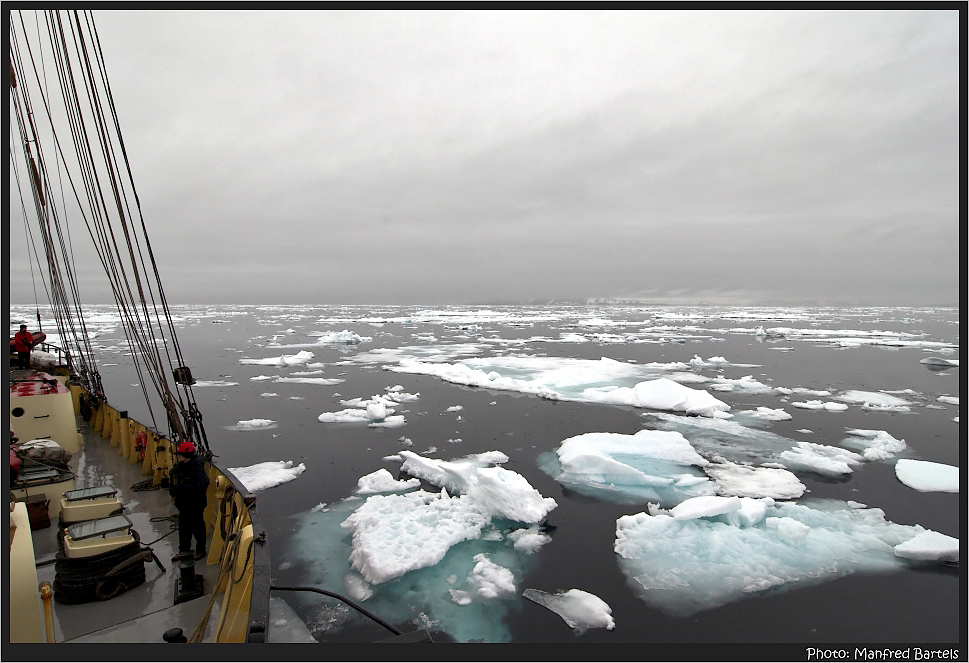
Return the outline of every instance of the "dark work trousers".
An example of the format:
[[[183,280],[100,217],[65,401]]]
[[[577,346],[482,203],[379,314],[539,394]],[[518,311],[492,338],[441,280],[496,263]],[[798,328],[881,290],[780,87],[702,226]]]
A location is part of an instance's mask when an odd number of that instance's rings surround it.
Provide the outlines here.
[[[30,368],[30,357],[31,353],[29,352],[18,352],[18,358],[19,368],[25,370]]]
[[[179,509],[179,552],[187,552],[191,550],[192,537],[194,537],[196,542],[195,552],[204,551],[206,548],[206,528],[204,520],[204,506],[203,508]]]

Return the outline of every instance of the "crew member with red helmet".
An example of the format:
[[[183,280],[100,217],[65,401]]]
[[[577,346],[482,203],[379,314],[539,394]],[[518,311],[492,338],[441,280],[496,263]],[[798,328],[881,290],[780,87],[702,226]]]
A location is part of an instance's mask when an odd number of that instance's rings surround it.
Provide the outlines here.
[[[169,474],[169,489],[179,513],[179,551],[172,559],[176,561],[192,558],[199,560],[206,556],[206,526],[204,520],[204,510],[207,503],[206,494],[209,482],[202,459],[196,453],[195,446],[191,441],[185,440],[180,443],[176,451],[177,462]],[[191,547],[193,537],[196,544],[194,556]]]
[[[33,336],[28,330],[26,324],[21,324],[19,331],[14,337],[15,347],[18,354],[18,365],[20,369],[30,369],[30,355],[33,342]]]

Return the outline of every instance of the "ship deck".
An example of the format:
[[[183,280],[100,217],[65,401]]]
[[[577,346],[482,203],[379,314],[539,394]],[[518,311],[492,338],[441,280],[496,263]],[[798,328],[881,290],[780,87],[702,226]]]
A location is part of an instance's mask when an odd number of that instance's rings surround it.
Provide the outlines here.
[[[209,608],[211,593],[218,578],[218,564],[205,564],[204,560],[195,563],[195,572],[203,576],[205,595],[174,605],[181,568],[170,560],[177,550],[177,530],[170,516],[177,513],[166,489],[135,490],[133,486],[146,479],[141,474],[141,465],[129,463],[107,439],[103,439],[78,417],[78,429],[84,437],[83,450],[72,457],[70,464],[76,475],[75,487],[79,489],[108,484],[113,486],[128,518],[140,536],[142,546],[150,547],[165,568],[164,573],[153,560],[145,563],[146,579],[144,583],[110,600],[71,605],[52,601],[55,642],[164,642],[162,635],[171,628],[180,628],[190,638]],[[285,629],[270,627],[269,642],[315,642],[302,622],[281,598],[273,597],[270,602],[271,624],[285,624]],[[55,573],[54,556],[58,551],[56,518],[51,526],[33,531],[34,552],[38,563],[38,582],[49,581],[53,587]],[[213,642],[219,617],[219,603],[215,598],[202,642]]]

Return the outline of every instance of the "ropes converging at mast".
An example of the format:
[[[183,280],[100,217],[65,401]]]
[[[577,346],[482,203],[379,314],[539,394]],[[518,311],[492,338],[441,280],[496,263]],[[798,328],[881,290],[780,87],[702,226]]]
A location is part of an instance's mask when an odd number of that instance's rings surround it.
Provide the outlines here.
[[[10,79],[11,117],[15,119],[17,134],[10,133],[10,156],[22,203],[29,242],[39,261],[47,260],[47,275],[41,277],[76,379],[93,395],[103,397],[103,389],[85,323],[78,275],[71,243],[69,218],[82,220],[110,286],[152,419],[157,426],[147,386],[150,382],[162,404],[171,440],[189,440],[206,452],[208,443],[192,390],[192,380],[177,340],[174,325],[148,235],[122,135],[98,34],[90,11],[49,11],[36,12],[31,22],[22,11],[10,13]],[[28,220],[26,198],[32,198],[36,219]],[[22,154],[26,176],[16,167],[14,154]],[[48,65],[56,78],[56,85],[48,84]],[[55,190],[59,184],[61,198],[58,204]],[[36,222],[37,234],[28,229]]]

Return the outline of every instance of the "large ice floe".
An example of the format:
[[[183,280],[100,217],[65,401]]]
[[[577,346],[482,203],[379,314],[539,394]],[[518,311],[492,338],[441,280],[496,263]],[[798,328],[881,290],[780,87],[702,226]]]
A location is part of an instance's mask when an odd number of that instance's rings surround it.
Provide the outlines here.
[[[674,505],[685,499],[702,496],[719,495],[790,499],[802,496],[806,488],[793,473],[781,467],[758,467],[722,459],[712,462],[701,456],[679,431],[644,430],[632,435],[613,433],[587,433],[564,440],[554,454],[542,454],[539,459],[540,467],[564,486],[581,494],[620,503],[639,504],[654,502],[664,505]]]
[[[669,365],[641,366],[605,358],[596,361],[579,359],[538,357],[491,357],[466,359],[454,363],[422,361],[408,358],[401,359],[397,365],[385,367],[396,372],[432,375],[452,383],[489,389],[521,392],[553,400],[564,400],[657,409],[711,417],[725,416],[730,407],[704,390],[692,389],[666,377],[643,379],[667,371]],[[690,379],[697,377],[690,373]]]
[[[649,418],[657,420],[657,428],[681,432],[705,458],[757,466],[783,467],[793,471],[808,471],[831,477],[850,474],[854,468],[867,460],[865,456],[843,448],[790,439],[772,432],[751,428],[734,421],[707,418],[687,417],[663,413],[650,413]]]
[[[613,433],[588,433],[565,439],[553,454],[545,454],[540,459],[540,466],[561,484],[582,494],[624,503],[643,503],[654,501],[666,504],[674,504],[689,497],[715,494],[716,486],[705,476],[700,468],[709,464],[679,432],[642,430],[632,435]]]
[[[414,618],[413,605],[422,606],[414,626],[443,629],[458,641],[504,642],[511,638],[501,616],[518,599],[518,581],[535,562],[534,552],[551,539],[540,526],[549,512],[557,506],[553,499],[542,497],[521,475],[498,466],[509,459],[504,453],[491,452],[448,461],[426,458],[407,451],[399,451],[402,472],[441,489],[436,492],[420,489],[398,494],[375,494],[364,500],[356,497],[297,516],[303,525],[297,530],[294,551],[303,556],[314,584],[367,601],[368,608],[386,619],[402,621]],[[383,473],[372,473],[358,481],[358,487],[392,487]],[[338,624],[309,624],[319,628],[339,628]],[[340,559],[347,560],[342,569],[331,562]],[[318,564],[320,558],[332,563]]]
[[[637,595],[647,604],[674,616],[687,616],[757,594],[827,581],[858,571],[874,572],[895,570],[907,557],[925,561],[948,561],[959,554],[943,539],[920,540],[916,537],[929,532],[918,526],[899,525],[886,520],[882,510],[833,500],[810,500],[799,504],[733,497],[706,496],[684,501],[668,511],[652,505],[648,511],[618,518],[615,546],[619,564]]]

